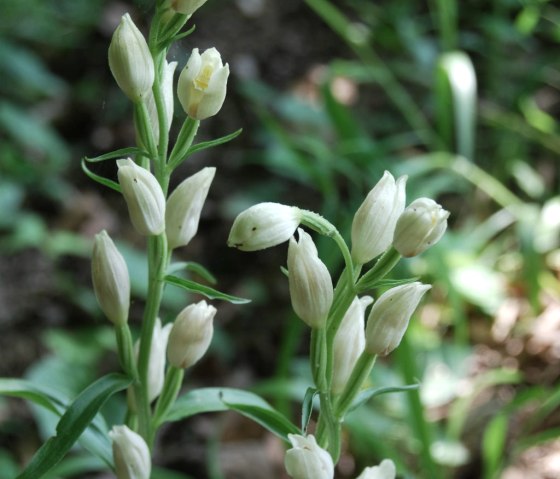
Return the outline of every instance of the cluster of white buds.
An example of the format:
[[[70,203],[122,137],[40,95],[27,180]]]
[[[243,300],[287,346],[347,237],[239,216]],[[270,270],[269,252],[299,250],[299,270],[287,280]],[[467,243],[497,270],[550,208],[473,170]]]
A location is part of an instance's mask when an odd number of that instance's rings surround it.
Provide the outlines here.
[[[112,443],[113,455],[117,478],[120,479],[149,479],[151,472],[151,458],[149,449],[145,441],[141,436],[124,425],[120,426],[114,426],[109,433]]]

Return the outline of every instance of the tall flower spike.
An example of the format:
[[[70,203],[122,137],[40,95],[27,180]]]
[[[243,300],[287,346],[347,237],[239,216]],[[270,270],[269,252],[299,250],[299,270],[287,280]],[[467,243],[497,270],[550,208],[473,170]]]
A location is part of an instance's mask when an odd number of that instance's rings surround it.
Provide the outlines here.
[[[180,75],[178,85],[178,94],[179,100],[185,112],[192,118],[198,120],[203,120],[217,114],[221,108],[225,99],[227,87],[227,81],[229,74],[229,64],[223,65],[219,52],[213,47],[200,54],[198,48],[194,48],[185,67]]]
[[[296,207],[266,202],[268,203],[260,203],[249,208],[238,215],[233,224],[228,239],[228,246],[237,248],[243,251],[255,251],[275,246],[287,241],[292,237],[300,223],[302,215],[300,210]]]
[[[382,178],[370,192],[355,214],[352,225],[352,257],[357,264],[364,264],[370,261],[383,252],[391,245],[396,223],[405,206],[405,188],[407,177],[402,175],[396,182],[392,175],[386,171]]]
[[[449,212],[445,210],[437,203],[431,199],[427,198],[419,198],[412,202],[404,211],[399,218],[395,229],[393,243],[394,248],[404,257],[412,257],[421,253],[438,242],[446,231]]]
[[[130,158],[117,160],[118,170],[118,178],[129,212],[132,223],[139,234],[147,236],[161,234],[165,228],[165,198],[162,190],[156,178],[147,170],[137,165]]]
[[[210,186],[215,174],[216,169],[212,167],[206,167],[197,173],[186,179],[175,189],[168,199],[166,209],[166,233],[168,240],[169,247],[172,249],[183,246],[186,246],[197,233],[201,212],[208,193]]]
[[[365,310],[374,300],[369,296],[365,296],[361,298],[356,297],[347,311],[335,335],[333,347],[333,367],[332,390],[334,394],[340,394],[344,389],[355,365],[359,357],[362,353],[365,347]]]
[[[286,452],[285,459],[285,468],[289,475],[294,479],[332,479],[334,476],[334,466],[333,461],[329,453],[325,450],[319,447],[314,436],[310,435],[305,437],[300,435],[289,434],[288,437],[293,447]]]
[[[92,259],[92,278],[95,294],[101,308],[109,320],[115,324],[123,324],[127,322],[128,318],[130,299],[130,282],[129,275],[126,263],[124,259],[105,230],[95,236]]]
[[[385,356],[394,350],[400,343],[408,326],[410,318],[417,307],[422,297],[432,286],[414,282],[395,287],[382,294],[373,305],[368,318],[366,329],[366,350],[369,354]]]
[[[301,229],[298,229],[299,242],[294,237],[290,239],[287,258],[290,295],[293,308],[297,315],[308,325],[313,328],[321,328],[325,326],[326,320],[333,301],[333,286],[330,274],[324,263],[319,259],[317,249],[310,235]]]
[[[132,20],[130,15],[126,12],[114,33],[109,47],[108,56],[110,69],[117,83],[123,92],[128,96],[130,100],[136,103],[146,98],[151,90],[155,76],[154,63],[148,46],[144,37]]]
[[[151,460],[149,448],[143,438],[138,434],[131,430],[126,425],[113,427],[109,434],[113,444],[113,455],[117,478],[120,479],[149,479],[151,472]]]
[[[168,362],[175,367],[184,369],[192,366],[205,354],[211,342],[213,334],[213,320],[217,309],[203,301],[188,306],[179,314],[174,323],[170,334],[167,349]]]
[[[191,15],[208,0],[171,0],[170,8],[176,12],[182,14],[187,15]]]
[[[396,475],[396,468],[394,462],[388,459],[384,459],[378,466],[369,467],[365,468],[363,472],[356,479],[395,479]]]

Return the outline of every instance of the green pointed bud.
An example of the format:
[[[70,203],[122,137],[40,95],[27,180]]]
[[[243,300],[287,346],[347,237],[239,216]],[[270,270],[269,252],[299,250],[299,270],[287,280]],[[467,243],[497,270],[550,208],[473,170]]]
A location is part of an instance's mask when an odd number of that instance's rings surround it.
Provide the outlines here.
[[[92,280],[96,297],[101,308],[109,320],[115,324],[123,324],[127,322],[128,318],[130,299],[130,282],[129,275],[126,263],[124,259],[105,230],[95,236],[92,259]]]
[[[361,298],[355,298],[346,313],[335,335],[333,346],[333,367],[332,390],[333,394],[341,394],[343,391],[358,359],[364,350],[365,346],[365,310],[374,300],[369,296],[365,296]]]
[[[421,253],[438,242],[446,231],[449,212],[445,210],[437,203],[431,199],[427,198],[419,198],[411,203],[404,211],[399,218],[395,229],[393,243],[394,248],[404,257],[412,257]]]
[[[214,177],[216,169],[212,167],[206,167],[197,173],[186,179],[175,189],[168,199],[166,209],[166,232],[169,248],[173,249],[182,246],[186,246],[197,233],[202,208],[207,197],[208,191]]]
[[[174,113],[174,99],[173,76],[178,62],[164,62],[162,71],[161,90],[162,88],[163,106],[165,110],[164,115],[166,119],[168,132],[172,122]],[[149,91],[146,103],[150,120],[150,123],[156,143],[159,143],[159,120],[155,101],[152,90]]]
[[[123,92],[135,103],[147,98],[154,82],[155,73],[153,60],[149,48],[143,35],[133,22],[130,15],[126,12],[114,33],[110,44],[108,53],[110,69],[117,83]]]
[[[228,246],[237,248],[243,251],[255,251],[275,246],[287,241],[292,237],[300,223],[301,219],[302,213],[298,208],[275,203],[270,203],[260,203],[249,208],[238,215],[233,224],[228,239]]]
[[[177,368],[184,369],[192,366],[205,354],[211,342],[213,334],[213,320],[217,309],[203,301],[198,303],[190,305],[184,309],[177,317],[170,332],[167,350],[168,359],[170,364]]]
[[[174,11],[181,14],[187,15],[191,15],[204,4],[208,0],[171,0],[170,8]]]
[[[287,262],[289,274],[289,287],[292,306],[297,315],[308,325],[313,328],[321,328],[325,326],[328,314],[333,301],[333,286],[330,274],[324,263],[319,259],[317,249],[310,235],[301,229],[298,229],[299,241],[292,237],[289,242]]]
[[[384,459],[378,466],[369,467],[365,468],[363,472],[356,479],[396,479],[396,468],[394,462],[388,459]]]
[[[384,252],[391,244],[397,220],[405,208],[405,188],[407,177],[402,175],[396,182],[392,175],[386,171],[382,178],[370,192],[355,214],[352,225],[352,258],[358,264],[365,264]]]
[[[131,430],[125,425],[113,427],[109,434],[112,441],[113,456],[117,479],[149,479],[151,472],[151,460],[149,448],[143,438],[138,434]]]
[[[329,453],[318,445],[313,435],[302,436],[300,435],[288,434],[288,438],[292,444],[292,448],[287,451],[285,455],[285,467],[288,474],[294,479],[333,479],[334,475],[334,466],[333,461]]]
[[[400,343],[408,326],[410,318],[417,307],[422,297],[432,286],[414,282],[395,287],[382,294],[373,305],[368,318],[366,329],[366,352],[372,355],[378,355],[385,356],[394,350]]]
[[[198,48],[195,48],[179,77],[178,88],[178,94],[179,100],[185,112],[192,118],[198,120],[203,120],[217,114],[224,102],[227,88],[227,81],[229,74],[229,64],[223,65],[219,52],[213,47],[200,54]]]
[[[156,178],[147,170],[134,163],[130,158],[117,160],[118,170],[118,178],[122,191],[124,197],[128,207],[130,217],[133,224],[138,233],[145,236],[162,234],[165,228],[165,199],[164,194]]]

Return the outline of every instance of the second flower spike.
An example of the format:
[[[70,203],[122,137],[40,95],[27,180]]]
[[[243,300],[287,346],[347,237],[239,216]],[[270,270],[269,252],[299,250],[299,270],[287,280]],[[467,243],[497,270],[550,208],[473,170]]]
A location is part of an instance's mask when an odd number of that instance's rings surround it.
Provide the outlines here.
[[[185,68],[180,75],[178,85],[178,97],[183,108],[190,117],[197,120],[203,120],[217,114],[221,108],[225,99],[227,87],[227,81],[229,74],[229,67],[227,63],[224,67],[219,52],[213,47],[200,54],[198,48],[194,48]]]
[[[131,220],[136,230],[142,235],[148,236],[162,234],[165,228],[165,199],[164,194],[156,178],[147,170],[134,163],[131,158],[117,160],[118,170],[118,177],[122,192],[128,207]]]
[[[297,315],[312,328],[321,328],[325,326],[328,314],[333,301],[333,286],[330,274],[324,263],[319,259],[317,249],[310,235],[301,229],[298,229],[299,241],[294,238],[289,239],[288,256],[289,286],[292,305]]]

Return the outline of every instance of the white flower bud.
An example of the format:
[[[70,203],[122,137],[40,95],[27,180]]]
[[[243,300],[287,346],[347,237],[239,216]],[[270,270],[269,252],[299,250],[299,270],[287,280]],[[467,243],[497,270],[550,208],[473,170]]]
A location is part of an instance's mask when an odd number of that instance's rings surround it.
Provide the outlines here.
[[[212,339],[213,333],[213,320],[217,309],[203,301],[200,302],[188,306],[179,314],[174,323],[170,333],[167,349],[167,354],[170,364],[178,368],[187,368],[192,366],[204,355],[208,348]]]
[[[275,246],[287,241],[291,238],[299,225],[301,220],[301,212],[298,208],[275,203],[259,203],[240,213],[235,220],[232,226],[228,239],[228,246],[237,248],[243,251],[255,251]]]
[[[186,246],[197,233],[201,211],[207,196],[209,188],[214,177],[216,169],[212,167],[206,167],[197,173],[186,179],[175,189],[168,199],[166,209],[166,232],[169,248],[172,249],[182,246]]]
[[[418,255],[439,241],[443,235],[447,227],[447,219],[449,216],[449,212],[445,210],[437,203],[431,199],[427,198],[419,198],[412,202],[404,211],[398,219],[394,234],[393,245],[396,250],[404,257],[410,257]]]
[[[299,241],[292,237],[289,243],[287,260],[289,275],[288,274],[290,295],[293,308],[297,315],[308,325],[313,328],[322,328],[325,324],[333,299],[333,288],[331,276],[325,264],[319,259],[317,249],[310,235],[301,229],[298,229]]]
[[[221,108],[225,99],[229,68],[228,64],[223,65],[219,52],[214,48],[207,49],[200,55],[199,50],[195,47],[185,67],[180,75],[178,85],[178,94],[179,100],[185,112],[192,118],[198,120],[203,120],[217,114]]]
[[[165,198],[162,190],[156,178],[147,170],[134,163],[130,158],[126,159],[117,160],[118,170],[118,178],[122,191],[124,197],[127,204],[131,220],[136,230],[142,235],[148,236],[161,234],[165,228]]]
[[[182,14],[187,15],[191,15],[208,0],[171,0],[170,8],[176,12]]]
[[[148,394],[149,402],[151,402],[159,396],[162,390],[164,382],[166,357],[166,353],[169,335],[173,324],[170,323],[162,327],[161,320],[157,317],[152,337],[149,360],[148,367]],[[140,341],[138,340],[135,345],[135,352],[137,359],[139,353]]]
[[[335,335],[333,347],[333,367],[332,390],[334,394],[339,394],[343,391],[355,365],[359,357],[365,349],[365,310],[374,300],[369,296],[365,296],[361,298],[356,297],[347,311]]]
[[[108,53],[110,69],[117,83],[123,92],[135,103],[146,98],[152,87],[155,75],[153,60],[148,46],[145,39],[127,12],[122,18],[120,23],[113,35]]]
[[[285,459],[285,468],[289,475],[294,479],[332,479],[334,476],[334,466],[333,461],[329,453],[325,450],[319,447],[314,436],[310,435],[305,437],[300,435],[289,434],[288,437],[293,447],[286,452]]]
[[[391,244],[396,223],[405,206],[405,194],[406,176],[400,177],[396,182],[393,176],[386,171],[382,178],[370,192],[355,214],[352,225],[352,257],[356,263],[361,264],[367,263],[386,250]]]
[[[94,291],[101,308],[109,320],[116,324],[123,324],[127,322],[128,318],[130,299],[130,282],[129,275],[126,263],[124,259],[105,230],[95,236],[92,259],[92,278]]]
[[[124,425],[113,427],[109,434],[113,444],[113,455],[117,478],[120,479],[149,479],[151,472],[151,460],[149,448],[143,438],[138,434],[134,432]]]
[[[165,62],[163,66],[161,86],[163,99],[163,105],[165,109],[165,116],[167,120],[167,127],[169,132],[173,118],[174,110],[174,101],[173,76],[178,62]],[[153,133],[156,143],[159,143],[159,122],[156,104],[155,101],[152,90],[150,90],[146,103]]]
[[[370,467],[365,468],[363,472],[356,479],[395,479],[396,475],[396,468],[394,462],[388,459],[384,459],[378,466]]]
[[[414,282],[395,287],[382,294],[374,304],[370,312],[366,328],[366,351],[370,354],[386,355],[393,351],[400,343],[408,326],[410,318],[417,307],[422,297],[432,286]]]

